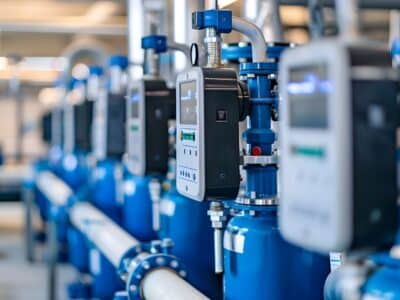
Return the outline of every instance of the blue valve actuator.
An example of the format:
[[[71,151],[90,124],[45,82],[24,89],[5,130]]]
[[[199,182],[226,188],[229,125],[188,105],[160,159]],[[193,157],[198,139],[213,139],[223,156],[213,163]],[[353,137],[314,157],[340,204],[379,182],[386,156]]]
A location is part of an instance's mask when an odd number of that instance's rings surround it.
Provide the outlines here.
[[[111,67],[116,66],[120,67],[123,70],[127,69],[128,65],[129,65],[129,61],[127,57],[128,56],[120,55],[112,55],[114,56],[110,56],[109,62],[109,66]]]
[[[228,10],[217,10],[209,10],[203,11],[193,12],[192,17],[192,28],[194,29],[201,30],[207,28],[213,28],[219,33],[230,33],[232,30],[232,11]]]
[[[141,48],[145,50],[152,49],[157,53],[163,53],[167,51],[167,40],[166,36],[162,35],[152,35],[144,37],[143,37],[141,41]]]
[[[92,65],[90,66],[89,67],[89,75],[93,75],[102,76],[104,73],[103,68],[100,66],[96,65]]]

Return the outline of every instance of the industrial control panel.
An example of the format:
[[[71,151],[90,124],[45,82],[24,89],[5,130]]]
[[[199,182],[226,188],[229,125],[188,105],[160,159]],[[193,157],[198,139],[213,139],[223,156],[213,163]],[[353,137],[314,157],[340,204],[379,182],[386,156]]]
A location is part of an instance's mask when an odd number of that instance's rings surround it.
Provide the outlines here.
[[[177,191],[183,195],[198,201],[209,199],[220,199],[233,198],[237,196],[240,181],[239,164],[238,124],[239,120],[239,103],[238,82],[236,72],[230,69],[219,69],[194,67],[188,71],[180,74],[177,79],[176,91],[177,133]]]
[[[125,94],[121,93],[109,93],[107,99],[106,116],[106,156],[108,157],[121,158],[125,151],[126,136],[125,133],[126,111],[126,99]]]
[[[280,83],[281,105],[280,140],[281,149],[280,172],[281,176],[280,225],[284,237],[295,244],[321,252],[340,251],[390,245],[393,241],[397,226],[396,205],[397,198],[396,183],[396,115],[397,83],[390,68],[390,55],[386,51],[370,45],[351,45],[335,40],[323,40],[285,52],[280,67],[281,85]]]
[[[93,116],[93,102],[86,99],[81,103],[77,104],[73,106],[74,112],[74,129],[75,147],[80,150],[85,151],[91,151],[91,143]]]
[[[165,174],[168,169],[169,135],[168,137],[168,121],[175,118],[176,113],[175,110],[175,89],[169,89],[164,80],[152,79],[144,79],[132,83],[127,100],[127,124],[127,143],[128,165],[135,175],[142,176],[152,174]]]

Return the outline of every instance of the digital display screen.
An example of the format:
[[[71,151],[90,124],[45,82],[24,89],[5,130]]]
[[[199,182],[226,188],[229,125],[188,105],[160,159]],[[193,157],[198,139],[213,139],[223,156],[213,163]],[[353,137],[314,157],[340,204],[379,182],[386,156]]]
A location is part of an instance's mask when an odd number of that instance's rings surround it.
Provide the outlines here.
[[[196,87],[197,89],[196,81],[192,81],[188,82],[180,83],[180,120],[181,124],[192,125],[197,125],[197,105],[196,92],[197,94]]]
[[[292,68],[289,71],[289,82],[286,88],[288,94],[290,122],[290,127],[325,129],[328,127],[328,111],[327,113],[328,98],[333,89],[332,82],[327,77],[327,68],[325,64],[314,64],[316,65],[311,65]]]
[[[131,92],[130,100],[131,112],[131,118],[138,118],[139,116],[139,107],[140,93],[139,89],[133,89]]]

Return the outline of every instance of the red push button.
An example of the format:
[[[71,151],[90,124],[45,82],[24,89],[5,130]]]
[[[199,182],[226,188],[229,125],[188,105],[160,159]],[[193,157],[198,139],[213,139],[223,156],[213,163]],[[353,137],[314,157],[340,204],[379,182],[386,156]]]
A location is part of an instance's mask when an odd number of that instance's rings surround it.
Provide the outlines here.
[[[255,156],[260,156],[262,154],[262,150],[261,147],[257,146],[256,146],[252,148],[252,155]]]

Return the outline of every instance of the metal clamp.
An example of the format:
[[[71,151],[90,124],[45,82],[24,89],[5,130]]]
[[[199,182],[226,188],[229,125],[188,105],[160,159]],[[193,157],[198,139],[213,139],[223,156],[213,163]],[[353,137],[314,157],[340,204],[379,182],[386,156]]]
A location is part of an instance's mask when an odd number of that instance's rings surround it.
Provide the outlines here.
[[[279,159],[277,155],[265,156],[258,156],[244,155],[246,156],[242,156],[242,162],[243,166],[256,165],[266,166],[271,165],[277,165],[279,160]]]
[[[243,197],[239,197],[234,201],[237,203],[243,205],[262,206],[266,206],[277,205],[278,203],[279,202],[277,197],[265,198],[254,198],[242,196]]]

